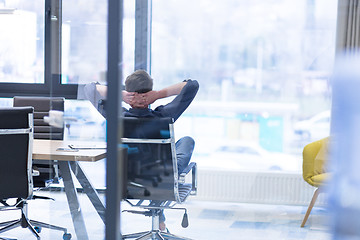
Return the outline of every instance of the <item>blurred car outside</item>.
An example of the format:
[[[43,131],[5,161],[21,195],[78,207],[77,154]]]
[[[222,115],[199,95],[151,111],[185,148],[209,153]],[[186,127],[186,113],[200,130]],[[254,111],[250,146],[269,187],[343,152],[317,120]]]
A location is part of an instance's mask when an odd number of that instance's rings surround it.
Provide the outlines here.
[[[263,171],[278,171],[301,172],[301,159],[297,159],[295,156],[288,154],[276,152],[269,152],[257,144],[243,141],[235,141],[220,145],[215,151],[214,151],[205,157],[197,158],[196,161],[199,165],[199,167],[213,168],[227,170]]]
[[[330,135],[330,126],[331,114],[330,110],[326,111],[321,112],[306,120],[300,121],[295,123],[294,126],[294,133],[302,138],[302,139],[307,140],[317,140],[326,137]]]

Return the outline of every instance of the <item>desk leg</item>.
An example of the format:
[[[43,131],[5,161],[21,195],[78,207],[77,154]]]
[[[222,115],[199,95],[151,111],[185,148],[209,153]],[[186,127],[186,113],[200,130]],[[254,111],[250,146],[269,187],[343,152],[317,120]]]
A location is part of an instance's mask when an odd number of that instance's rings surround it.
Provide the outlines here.
[[[101,200],[100,199],[98,194],[96,190],[91,183],[78,162],[71,161],[73,162],[69,162],[72,170],[76,177],[79,182],[83,188],[84,191],[87,195],[97,212],[104,223],[105,223],[105,207]]]
[[[87,229],[86,231],[85,223],[83,217],[78,199],[77,193],[74,185],[70,170],[69,162],[65,161],[59,161],[59,165],[64,184],[65,191],[67,198],[70,211],[77,238],[78,239],[84,240],[88,240]]]

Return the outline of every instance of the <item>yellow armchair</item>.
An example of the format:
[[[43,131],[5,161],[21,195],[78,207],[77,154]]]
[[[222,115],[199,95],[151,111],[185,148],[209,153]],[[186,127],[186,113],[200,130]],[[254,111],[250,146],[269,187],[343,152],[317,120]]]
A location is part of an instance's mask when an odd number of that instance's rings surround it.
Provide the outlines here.
[[[312,186],[316,187],[316,189],[313,196],[306,213],[302,222],[301,227],[304,227],[318,196],[320,192],[320,187],[325,185],[329,177],[329,173],[327,172],[326,165],[327,160],[328,156],[328,147],[329,137],[323,139],[313,142],[305,146],[303,150],[303,177],[306,182]]]

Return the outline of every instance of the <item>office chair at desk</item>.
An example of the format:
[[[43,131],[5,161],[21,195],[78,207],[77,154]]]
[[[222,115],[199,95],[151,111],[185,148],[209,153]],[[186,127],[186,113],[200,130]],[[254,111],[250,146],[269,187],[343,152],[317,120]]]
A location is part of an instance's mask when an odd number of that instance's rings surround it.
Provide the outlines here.
[[[21,96],[15,96],[13,99],[13,107],[21,107],[30,106],[34,108],[34,139],[44,139],[59,140],[63,140],[64,135],[63,128],[58,128],[51,126],[44,121],[44,116],[48,116],[50,110],[64,111],[64,98],[60,97],[43,97]],[[60,176],[58,165],[52,161],[46,162],[43,160],[39,161],[35,159],[33,161],[33,165],[35,169],[39,170],[40,175],[34,178],[34,187],[47,187],[51,182],[57,183]]]
[[[37,239],[41,238],[36,228],[43,227],[62,231],[64,232],[63,239],[71,239],[71,234],[67,233],[68,229],[29,219],[27,215],[27,201],[31,199],[40,198],[33,195],[33,174],[37,172],[32,170],[32,157],[33,135],[33,107],[20,107],[16,108],[4,108],[0,109],[0,186],[0,202],[3,206],[0,206],[0,211],[9,210],[21,210],[21,218],[17,220],[9,221],[1,223],[0,234],[19,226],[30,229]]]
[[[150,231],[131,234],[123,235],[123,239],[135,238],[140,239],[189,239],[187,238],[179,237],[169,233],[159,231],[159,216],[164,209],[180,209],[185,211],[184,217],[182,223],[183,228],[188,226],[187,213],[185,208],[175,208],[176,203],[183,203],[189,195],[195,195],[197,191],[196,174],[196,163],[192,162],[187,167],[182,173],[178,172],[173,124],[173,120],[170,118],[157,119],[153,118],[132,118],[126,117],[122,118],[123,124],[123,135],[122,142],[123,146],[128,148],[128,164],[130,167],[133,161],[138,161],[141,168],[141,174],[150,175],[157,175],[161,177],[161,181],[155,186],[145,178],[136,178],[136,182],[146,187],[148,194],[144,193],[143,189],[129,185],[127,191],[128,196],[126,200],[131,206],[146,209],[143,211],[138,211],[128,210],[128,212],[152,217],[152,228]],[[128,167],[128,177],[132,182],[135,169]],[[192,171],[190,183],[186,182],[185,177]]]

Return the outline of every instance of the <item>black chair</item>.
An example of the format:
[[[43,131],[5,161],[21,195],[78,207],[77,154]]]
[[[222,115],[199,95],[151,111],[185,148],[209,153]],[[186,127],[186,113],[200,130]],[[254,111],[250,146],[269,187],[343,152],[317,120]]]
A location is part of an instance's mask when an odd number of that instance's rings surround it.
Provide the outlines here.
[[[133,207],[139,207],[145,209],[144,211],[138,211],[128,210],[128,212],[152,217],[152,229],[149,231],[123,235],[123,239],[133,238],[140,239],[189,239],[187,238],[179,237],[169,233],[159,231],[159,216],[164,209],[178,209],[185,210],[182,226],[186,228],[188,224],[186,208],[175,208],[176,203],[183,203],[190,194],[195,195],[197,191],[196,176],[196,163],[192,162],[187,167],[182,173],[178,173],[174,133],[173,124],[173,120],[170,118],[157,119],[153,118],[133,118],[127,117],[122,118],[123,124],[123,134],[122,143],[128,150],[128,180],[133,181],[135,177],[137,183],[146,188],[146,193],[142,188],[128,184],[127,195],[126,201]],[[155,186],[145,178],[137,177],[140,175],[160,176],[161,181]],[[190,183],[186,182],[185,177],[192,171]],[[137,166],[136,170],[131,166],[135,161]]]
[[[0,226],[5,226],[0,229],[0,234],[19,226],[30,229],[37,239],[41,239],[36,229],[43,227],[62,231],[64,232],[63,239],[71,239],[71,234],[67,233],[67,229],[60,227],[29,219],[27,216],[27,200],[37,198],[33,194],[33,181],[32,158],[33,134],[33,107],[16,107],[12,108],[4,108],[0,109],[0,185],[0,204],[1,202],[0,210],[12,210],[17,209],[21,211],[21,219],[0,223]]]
[[[63,140],[64,134],[63,128],[58,128],[51,126],[44,121],[44,116],[48,116],[50,110],[64,111],[64,98],[60,97],[42,97],[20,96],[15,96],[13,99],[13,107],[19,107],[32,106],[34,109],[34,139],[42,139]],[[56,161],[39,161],[35,159],[33,161],[33,167],[39,171],[40,175],[34,178],[34,187],[44,187],[48,186],[51,182],[57,183],[60,176],[59,169]]]

